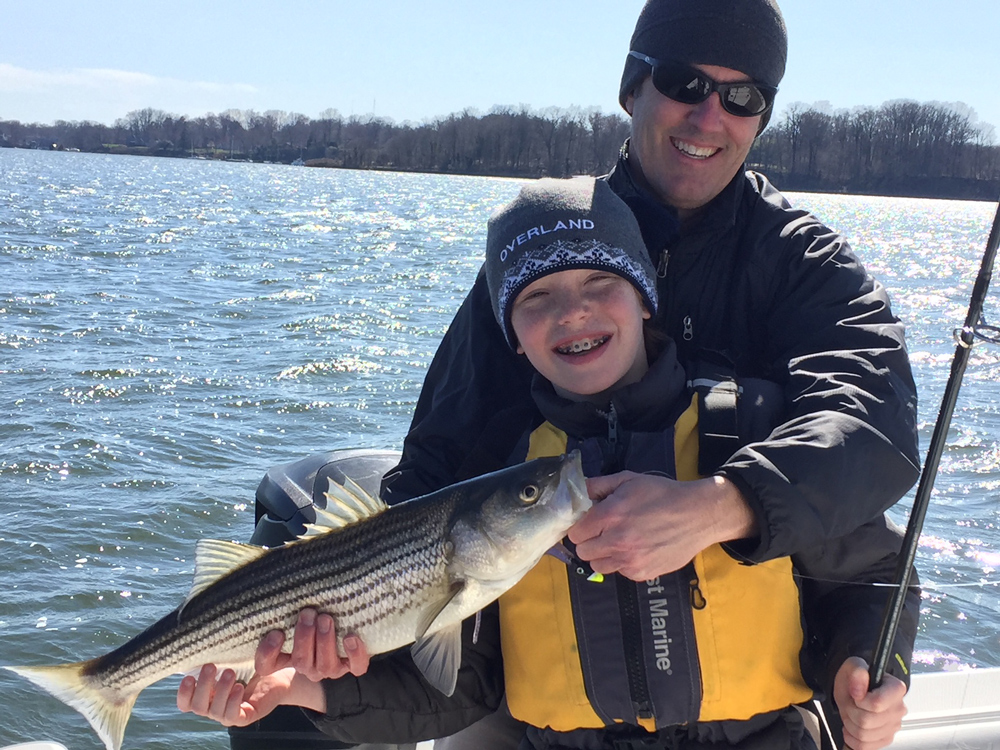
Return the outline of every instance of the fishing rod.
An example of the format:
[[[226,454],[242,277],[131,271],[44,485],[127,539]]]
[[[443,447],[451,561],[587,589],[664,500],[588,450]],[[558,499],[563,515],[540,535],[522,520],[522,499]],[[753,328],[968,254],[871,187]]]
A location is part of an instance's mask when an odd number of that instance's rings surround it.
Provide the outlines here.
[[[955,331],[956,347],[949,377],[916,494],[894,579],[896,585],[885,609],[882,627],[874,656],[869,671],[869,689],[873,690],[881,685],[890,656],[910,581],[910,575],[917,552],[919,538],[929,505],[934,483],[965,370],[976,338],[1000,344],[1000,328],[985,324],[982,312],[991,279],[1000,238],[1000,203],[997,210],[976,281],[973,290],[964,326]]]

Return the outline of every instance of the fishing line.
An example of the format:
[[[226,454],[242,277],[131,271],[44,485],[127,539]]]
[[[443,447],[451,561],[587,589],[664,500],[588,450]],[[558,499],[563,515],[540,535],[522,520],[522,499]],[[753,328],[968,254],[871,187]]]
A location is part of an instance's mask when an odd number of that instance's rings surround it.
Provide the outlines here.
[[[820,583],[825,583],[840,586],[849,586],[879,588],[896,590],[900,588],[900,582],[869,582],[831,579],[804,575],[793,572],[793,578],[803,581],[810,581]],[[992,586],[1000,586],[1000,580],[987,580],[964,583],[947,583],[924,580],[920,580],[919,585],[915,584],[911,587],[926,591],[930,590],[939,591],[954,588],[968,588]],[[785,575],[775,572],[776,576]]]
[[[809,575],[793,570],[791,574],[793,579],[802,582],[806,581],[841,586],[847,586],[881,588],[896,590],[902,586],[897,576],[895,581],[861,581],[822,577]],[[947,583],[921,579],[918,584],[913,584],[914,588],[922,590],[943,590],[951,588],[965,588],[995,586],[1000,586],[1000,580],[981,579],[977,581],[965,583]],[[770,575],[778,579],[785,578],[786,572],[763,567],[746,557],[729,550],[730,554],[736,559],[749,566],[753,566],[758,575]],[[908,581],[905,586],[911,586]]]
[[[899,589],[901,585],[899,581],[868,581],[848,580],[808,575],[793,571],[792,578],[801,582],[810,582],[840,586],[868,587],[895,590]],[[941,591],[953,588],[968,588],[994,586],[1000,586],[1000,580],[982,579],[973,582],[959,583],[948,583],[921,579],[918,584],[905,584],[915,589],[926,591],[930,590]],[[758,575],[770,575],[778,579],[782,579],[788,574],[784,571],[774,570],[765,567],[755,566]]]
[[[949,377],[921,476],[903,543],[895,578],[899,585],[887,601],[875,653],[869,671],[869,690],[880,687],[893,650],[893,644],[905,603],[905,597],[919,543],[919,539],[931,498],[934,484],[963,377],[973,345],[977,339],[996,343],[996,329],[985,322],[983,310],[992,275],[995,258],[1000,241],[1000,202],[997,209],[971,297],[964,326],[954,332],[957,343]]]
[[[938,583],[931,581],[921,581],[920,586],[921,590],[931,590],[938,591],[956,588],[970,588],[992,586],[1000,586],[1000,581],[986,581],[963,583]],[[899,584],[887,584],[895,587]]]

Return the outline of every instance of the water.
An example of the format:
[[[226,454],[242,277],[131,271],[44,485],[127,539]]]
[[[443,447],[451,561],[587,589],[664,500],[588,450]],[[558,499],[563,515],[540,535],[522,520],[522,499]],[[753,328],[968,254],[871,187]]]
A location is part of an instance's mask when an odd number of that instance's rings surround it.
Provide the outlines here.
[[[246,540],[253,527],[253,491],[266,468],[324,450],[349,447],[399,447],[434,348],[480,268],[488,214],[515,195],[519,184],[511,180],[304,169],[283,166],[0,150],[0,402],[0,664],[74,661],[108,651],[175,606],[189,587],[194,539],[208,537]],[[918,670],[1000,665],[1000,574],[997,489],[1000,485],[1000,418],[995,381],[1000,373],[1000,349],[981,345],[972,354],[917,564],[929,586],[918,645]],[[921,394],[921,445],[928,443],[954,350],[951,330],[962,323],[994,207],[984,203],[804,195],[791,196],[848,235],[865,263],[885,283],[904,322]],[[82,717],[10,673],[1,672],[4,714],[0,745],[33,739],[58,739],[75,750],[101,748]],[[166,680],[141,694],[125,736],[127,748],[228,747],[223,730],[174,709],[175,680]]]

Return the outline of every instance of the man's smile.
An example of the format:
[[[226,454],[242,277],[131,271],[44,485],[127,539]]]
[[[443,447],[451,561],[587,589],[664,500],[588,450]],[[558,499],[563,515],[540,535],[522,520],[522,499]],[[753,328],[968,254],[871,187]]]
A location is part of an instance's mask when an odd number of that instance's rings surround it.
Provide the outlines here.
[[[677,150],[686,155],[698,159],[705,159],[712,156],[721,149],[714,147],[699,147],[695,145],[671,136],[671,142]]]

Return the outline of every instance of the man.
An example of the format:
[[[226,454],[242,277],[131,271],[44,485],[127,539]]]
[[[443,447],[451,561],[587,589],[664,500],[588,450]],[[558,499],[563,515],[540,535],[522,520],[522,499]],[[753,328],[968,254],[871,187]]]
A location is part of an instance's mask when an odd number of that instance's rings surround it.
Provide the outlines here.
[[[735,452],[715,475],[701,482],[679,483],[652,477],[592,481],[591,490],[606,498],[569,534],[580,555],[598,571],[643,580],[677,569],[714,542],[726,543],[732,554],[754,563],[826,544],[879,515],[907,491],[919,475],[915,425],[916,396],[900,325],[892,314],[883,288],[866,274],[843,239],[803,211],[793,210],[763,176],[742,172],[746,155],[772,113],[773,96],[786,67],[786,35],[780,11],[773,0],[648,0],[638,19],[621,81],[620,102],[631,117],[631,137],[607,181],[635,212],[658,274],[662,306],[656,321],[673,337],[689,373],[699,361],[723,362],[739,375],[772,379],[784,388],[787,418],[766,440]],[[527,372],[510,354],[493,320],[482,274],[448,332],[430,368],[397,471],[388,475],[383,486],[389,501],[406,499],[499,466],[512,448],[510,441],[526,420]],[[845,694],[865,695],[863,669],[838,672],[838,703],[857,746],[884,746],[886,736],[859,738],[860,724],[873,719]],[[872,645],[828,631],[841,657],[867,655]],[[876,638],[879,607],[873,605],[866,627]]]
[[[774,0],[649,0],[638,18],[622,80],[619,101],[632,118],[630,138],[607,182],[634,212],[657,273],[661,305],[655,322],[677,342],[679,357],[691,375],[708,365],[716,374],[769,379],[783,388],[786,417],[767,439],[736,450],[705,480],[680,483],[657,477],[619,475],[592,481],[592,494],[605,499],[569,534],[579,553],[597,571],[644,581],[681,568],[703,549],[721,542],[732,556],[751,564],[823,547],[878,517],[904,494],[919,474],[915,426],[916,396],[900,325],[892,314],[884,289],[866,274],[843,239],[805,212],[793,209],[763,176],[742,171],[749,149],[771,115],[774,94],[785,69],[786,29]],[[505,465],[519,435],[535,417],[528,394],[530,369],[511,352],[495,320],[482,273],[445,336],[428,373],[398,468],[384,479],[385,498],[393,503]],[[868,589],[873,600],[859,616],[806,623],[824,663],[815,666],[816,685],[835,699],[849,745],[857,750],[886,746],[901,722],[903,683],[889,676],[883,689],[866,696],[867,678],[861,658],[869,655],[878,630],[881,595]],[[328,682],[326,707],[372,705],[349,680]],[[911,616],[900,649],[906,662],[916,626]]]

